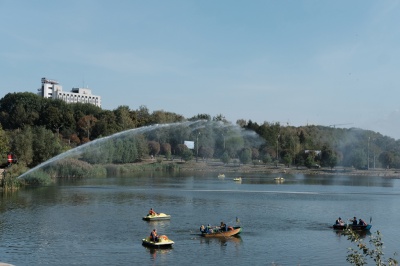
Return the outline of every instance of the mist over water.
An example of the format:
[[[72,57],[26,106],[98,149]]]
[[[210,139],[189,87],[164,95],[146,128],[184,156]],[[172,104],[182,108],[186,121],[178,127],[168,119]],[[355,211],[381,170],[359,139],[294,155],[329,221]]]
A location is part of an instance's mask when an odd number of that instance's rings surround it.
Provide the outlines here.
[[[112,135],[97,139],[89,142],[67,151],[52,158],[31,169],[18,177],[21,178],[39,169],[43,169],[44,167],[66,158],[78,158],[85,153],[95,153],[101,152],[102,145],[108,142],[106,141],[122,138],[129,136],[136,136],[141,134],[146,135],[147,133],[146,140],[152,140],[157,139],[157,133],[153,137],[151,133],[155,133],[159,130],[170,130],[169,134],[179,141],[179,144],[183,144],[186,141],[199,141],[199,137],[205,139],[215,138],[219,144],[224,146],[234,138],[240,136],[244,141],[246,146],[252,146],[257,147],[263,143],[263,141],[255,132],[245,130],[236,125],[233,125],[229,123],[223,123],[219,121],[214,121],[198,120],[196,121],[187,121],[178,123],[160,124],[131,129],[116,133]],[[217,145],[216,142],[210,145]]]

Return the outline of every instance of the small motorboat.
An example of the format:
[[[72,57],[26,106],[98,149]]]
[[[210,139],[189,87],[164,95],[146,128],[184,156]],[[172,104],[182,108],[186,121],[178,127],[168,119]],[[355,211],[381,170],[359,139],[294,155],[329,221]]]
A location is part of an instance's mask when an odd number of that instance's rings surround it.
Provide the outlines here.
[[[282,177],[277,177],[273,179],[276,181],[282,181],[286,180]]]
[[[171,248],[174,243],[175,242],[171,240],[165,235],[163,235],[159,237],[159,241],[157,242],[150,240],[150,237],[149,237],[142,239],[142,245],[153,248]]]
[[[202,232],[201,235],[203,237],[209,238],[210,237],[228,237],[238,235],[242,230],[242,228],[240,226],[234,227],[229,226],[226,231],[220,230],[221,229],[217,227],[215,228],[209,228],[207,232]]]
[[[171,217],[172,216],[164,213],[157,213],[155,214],[148,214],[148,215],[143,217],[143,220],[150,221],[168,220],[170,220]]]
[[[218,174],[218,178],[225,178],[225,174]]]
[[[240,177],[236,177],[238,178],[234,178],[233,181],[238,182],[242,182],[242,178]]]

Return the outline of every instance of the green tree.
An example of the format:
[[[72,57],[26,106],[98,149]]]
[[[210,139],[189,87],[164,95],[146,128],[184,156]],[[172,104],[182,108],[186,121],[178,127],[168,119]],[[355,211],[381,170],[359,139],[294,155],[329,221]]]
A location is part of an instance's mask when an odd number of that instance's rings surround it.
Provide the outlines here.
[[[20,130],[14,130],[10,132],[11,146],[11,151],[17,156],[19,164],[22,164],[28,166],[32,164],[34,154],[33,151],[33,135],[31,127],[25,127],[24,129]]]
[[[356,149],[351,152],[350,155],[352,166],[356,168],[357,169],[361,169],[365,167],[366,165],[366,155],[364,151],[360,149]]]
[[[242,164],[247,164],[247,163],[251,162],[252,154],[252,150],[249,148],[243,148],[239,154],[239,158]]]
[[[244,141],[242,137],[237,133],[231,132],[226,138],[226,150],[231,158],[236,157],[238,152],[244,147]]]
[[[139,134],[135,135],[135,145],[137,149],[137,160],[141,160],[148,156],[149,152],[149,150],[146,138],[145,137],[143,134]]]
[[[152,124],[161,124],[179,122],[184,121],[184,116],[169,112],[166,112],[162,110],[156,110],[158,111],[154,111],[151,115],[150,122]]]
[[[42,118],[44,126],[45,124],[47,128],[53,130],[59,134],[60,130],[64,123],[63,115],[64,115],[61,109],[54,106],[49,106],[44,110]]]
[[[91,135],[94,138],[102,137],[111,135],[120,131],[121,127],[117,124],[117,118],[114,112],[109,110],[105,110],[101,113],[100,113],[97,121],[93,127]]]
[[[292,162],[292,157],[290,153],[285,153],[282,159],[283,159],[284,164],[288,167],[290,167],[290,163]]]
[[[143,106],[140,106],[138,110],[132,111],[131,112],[131,118],[135,125],[135,127],[140,127],[148,125],[151,123],[151,116],[149,112],[149,110],[146,106],[142,105]]]
[[[266,153],[262,155],[262,160],[264,164],[267,164],[272,162],[272,159],[269,153]]]
[[[185,150],[188,149],[186,145],[182,144],[178,144],[175,151],[176,155],[181,156],[182,156]]]
[[[363,240],[358,233],[350,229],[346,229],[344,233],[348,236],[348,240],[356,244],[356,248],[349,248],[347,257],[347,261],[352,264],[358,266],[366,265],[369,257],[373,260],[377,266],[394,265],[392,266],[398,265],[398,261],[392,257],[387,259],[384,257],[383,248],[382,236],[379,230],[378,232],[377,230],[376,235],[371,235],[368,246]],[[396,256],[396,252],[394,255]]]
[[[214,149],[210,147],[200,146],[199,149],[199,156],[203,158],[206,158],[206,160],[213,157],[214,151]]]
[[[305,161],[304,159],[304,165],[309,168],[310,168],[314,165],[316,164],[315,159],[315,152],[311,151],[312,152],[306,153]]]
[[[191,121],[204,120],[209,121],[211,120],[211,116],[208,114],[199,114],[197,115],[192,117],[187,120]]]
[[[182,159],[186,162],[192,160],[193,156],[193,152],[190,149],[186,148],[182,153],[181,158],[182,156]]]
[[[62,147],[58,141],[58,137],[49,130],[42,126],[38,127],[34,127],[32,131],[33,135],[35,136],[32,140],[32,149],[34,155],[32,159],[32,166],[35,166],[61,153],[62,151]]]
[[[321,151],[321,165],[324,166],[328,166],[332,169],[336,166],[338,161],[338,157],[337,155],[331,148],[326,145],[324,145]]]
[[[49,101],[49,99],[45,99],[33,93],[25,92],[20,93],[9,93],[4,96],[0,101],[0,122],[5,130],[11,130],[25,127],[26,126],[40,125],[39,120],[43,101]]]
[[[119,106],[114,112],[116,120],[116,124],[119,126],[118,131],[123,131],[129,129],[135,128],[135,124],[132,120],[130,116],[130,111],[128,106]]]
[[[157,156],[159,154],[160,150],[160,144],[158,142],[154,141],[148,141],[148,145],[150,154],[154,156]]]
[[[390,168],[395,159],[395,156],[393,152],[389,151],[384,151],[386,152],[382,152],[379,157],[379,160],[384,167],[389,168]]]
[[[229,152],[224,152],[221,157],[221,161],[225,164],[229,164],[229,163],[231,159],[228,153]]]
[[[0,123],[0,165],[5,164],[7,161],[7,155],[10,150],[9,136],[7,135],[6,131],[4,131]]]

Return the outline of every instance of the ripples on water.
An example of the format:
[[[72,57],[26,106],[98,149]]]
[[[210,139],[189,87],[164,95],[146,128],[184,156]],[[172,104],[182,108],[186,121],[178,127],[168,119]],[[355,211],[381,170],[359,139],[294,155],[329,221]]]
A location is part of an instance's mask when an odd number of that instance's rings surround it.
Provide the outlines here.
[[[384,243],[389,247],[386,254],[390,255],[398,245],[399,234],[392,222],[400,219],[398,180],[362,179],[359,183],[352,177],[342,177],[335,181],[328,180],[324,177],[287,177],[284,183],[276,184],[271,176],[255,177],[242,175],[243,183],[235,183],[229,177],[221,180],[214,177],[155,177],[149,178],[145,176],[86,180],[76,183],[67,183],[57,186],[21,191],[10,197],[3,196],[0,206],[0,260],[17,265],[138,265],[188,265],[215,265],[219,264],[242,265],[346,265],[347,248],[352,244],[329,227],[338,216],[347,219],[357,215],[367,220],[373,216],[372,231],[382,230]],[[218,224],[222,221],[234,225],[237,216],[240,220],[244,232],[237,238],[205,239],[198,236],[198,229],[201,224]],[[171,250],[153,250],[141,246],[141,239],[147,236],[154,227],[159,233],[168,235],[176,243]],[[150,207],[172,215],[171,221],[146,222],[141,219]]]

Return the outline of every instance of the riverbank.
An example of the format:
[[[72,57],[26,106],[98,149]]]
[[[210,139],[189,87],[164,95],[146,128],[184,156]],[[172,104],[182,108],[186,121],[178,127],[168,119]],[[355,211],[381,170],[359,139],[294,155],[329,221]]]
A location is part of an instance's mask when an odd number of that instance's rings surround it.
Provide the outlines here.
[[[341,175],[364,176],[372,176],[390,178],[400,178],[400,170],[396,169],[391,169],[371,168],[368,170],[360,170],[348,167],[336,167],[332,169],[326,168],[311,169],[304,167],[287,167],[283,165],[278,165],[278,167],[272,164],[239,164],[235,163],[225,164],[221,162],[212,160],[208,161],[199,160],[197,163],[195,160],[186,162],[179,161],[179,162],[164,161],[161,163],[173,163],[178,164],[181,171],[210,172],[218,174],[221,173],[262,173],[282,175],[287,174],[321,175],[331,175],[336,176]],[[141,162],[144,164],[155,163],[154,161],[149,160]]]

